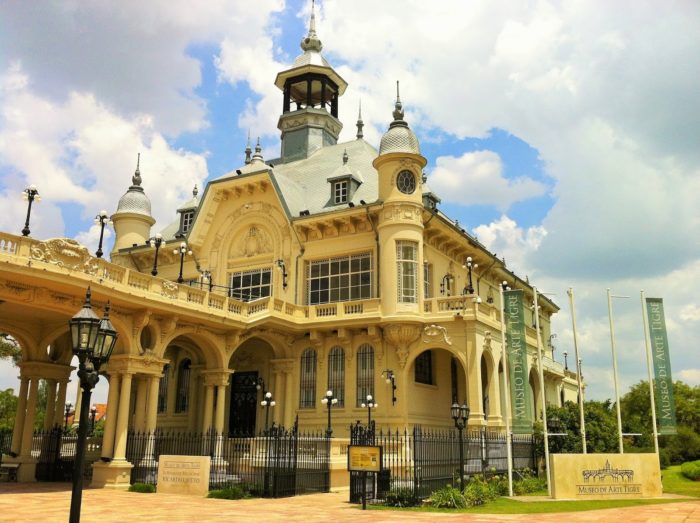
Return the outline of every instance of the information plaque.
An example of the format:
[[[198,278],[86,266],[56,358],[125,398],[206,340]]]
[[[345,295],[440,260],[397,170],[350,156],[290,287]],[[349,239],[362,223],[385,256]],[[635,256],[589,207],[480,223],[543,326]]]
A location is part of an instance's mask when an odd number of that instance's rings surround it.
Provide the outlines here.
[[[348,471],[373,472],[380,472],[382,463],[382,446],[368,446],[350,445],[348,448]]]

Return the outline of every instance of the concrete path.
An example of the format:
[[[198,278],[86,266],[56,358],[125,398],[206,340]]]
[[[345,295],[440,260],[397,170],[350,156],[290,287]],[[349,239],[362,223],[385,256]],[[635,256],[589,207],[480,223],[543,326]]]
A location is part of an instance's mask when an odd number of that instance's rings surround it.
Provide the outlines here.
[[[392,511],[363,511],[347,502],[348,490],[322,494],[280,499],[222,500],[166,494],[143,494],[101,489],[86,489],[83,494],[81,522],[90,522],[198,522],[220,521],[264,523],[271,522],[302,522],[306,523],[327,522],[388,522],[481,521],[486,522],[503,521],[554,522],[558,523],[604,521],[610,523],[620,521],[627,523],[656,522],[663,523],[700,522],[700,500],[659,505],[559,514],[517,515],[479,515]],[[0,483],[0,521],[35,522],[67,522],[70,502],[70,484],[35,483],[31,484]]]

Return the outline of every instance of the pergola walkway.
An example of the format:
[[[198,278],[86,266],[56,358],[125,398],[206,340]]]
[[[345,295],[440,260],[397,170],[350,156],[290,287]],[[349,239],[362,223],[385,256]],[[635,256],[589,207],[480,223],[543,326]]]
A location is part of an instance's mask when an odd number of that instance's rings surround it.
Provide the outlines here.
[[[700,500],[666,504],[565,514],[481,515],[406,512],[402,511],[362,511],[347,502],[348,492],[344,491],[279,499],[221,500],[166,494],[143,494],[101,489],[88,489],[83,492],[82,522],[120,522],[144,520],[149,522],[204,521],[269,522],[303,522],[410,521],[526,521],[558,522],[623,521],[627,523],[650,522],[700,522]],[[41,483],[26,484],[2,483],[0,487],[0,521],[43,522],[67,522],[70,502],[70,485]]]

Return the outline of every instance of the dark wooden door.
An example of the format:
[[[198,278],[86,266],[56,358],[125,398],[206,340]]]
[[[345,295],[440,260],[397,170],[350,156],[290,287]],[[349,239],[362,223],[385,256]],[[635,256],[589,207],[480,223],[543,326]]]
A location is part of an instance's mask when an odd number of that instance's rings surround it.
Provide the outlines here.
[[[235,372],[232,376],[232,380],[229,423],[229,435],[234,436],[253,436],[255,431],[258,393],[257,387],[258,375],[257,371],[249,372]]]

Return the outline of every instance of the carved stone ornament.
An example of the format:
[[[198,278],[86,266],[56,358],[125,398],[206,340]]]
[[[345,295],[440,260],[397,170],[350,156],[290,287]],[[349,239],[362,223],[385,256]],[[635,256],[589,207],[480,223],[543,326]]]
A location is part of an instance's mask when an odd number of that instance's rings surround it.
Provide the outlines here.
[[[485,331],[484,336],[483,350],[491,352],[492,350],[492,335],[491,331]]]
[[[165,297],[169,298],[174,299],[178,297],[178,284],[168,281],[162,281],[162,289],[161,294]]]
[[[409,345],[415,341],[421,334],[421,328],[419,325],[407,324],[391,324],[383,328],[384,336],[387,341],[395,347],[396,353],[400,365],[403,369],[406,364],[409,352]]]
[[[90,275],[95,275],[98,271],[98,263],[97,259],[91,256],[88,249],[73,239],[59,238],[52,239],[36,244],[31,247],[31,258],[36,260],[55,265],[71,270],[77,270]]]
[[[423,343],[434,343],[436,338],[440,339],[450,346],[453,343],[447,333],[447,329],[445,327],[432,324],[425,327],[423,331],[424,338]]]
[[[246,234],[238,241],[233,253],[235,257],[249,257],[269,253],[273,251],[272,242],[268,233],[260,227],[254,225],[250,227]]]

